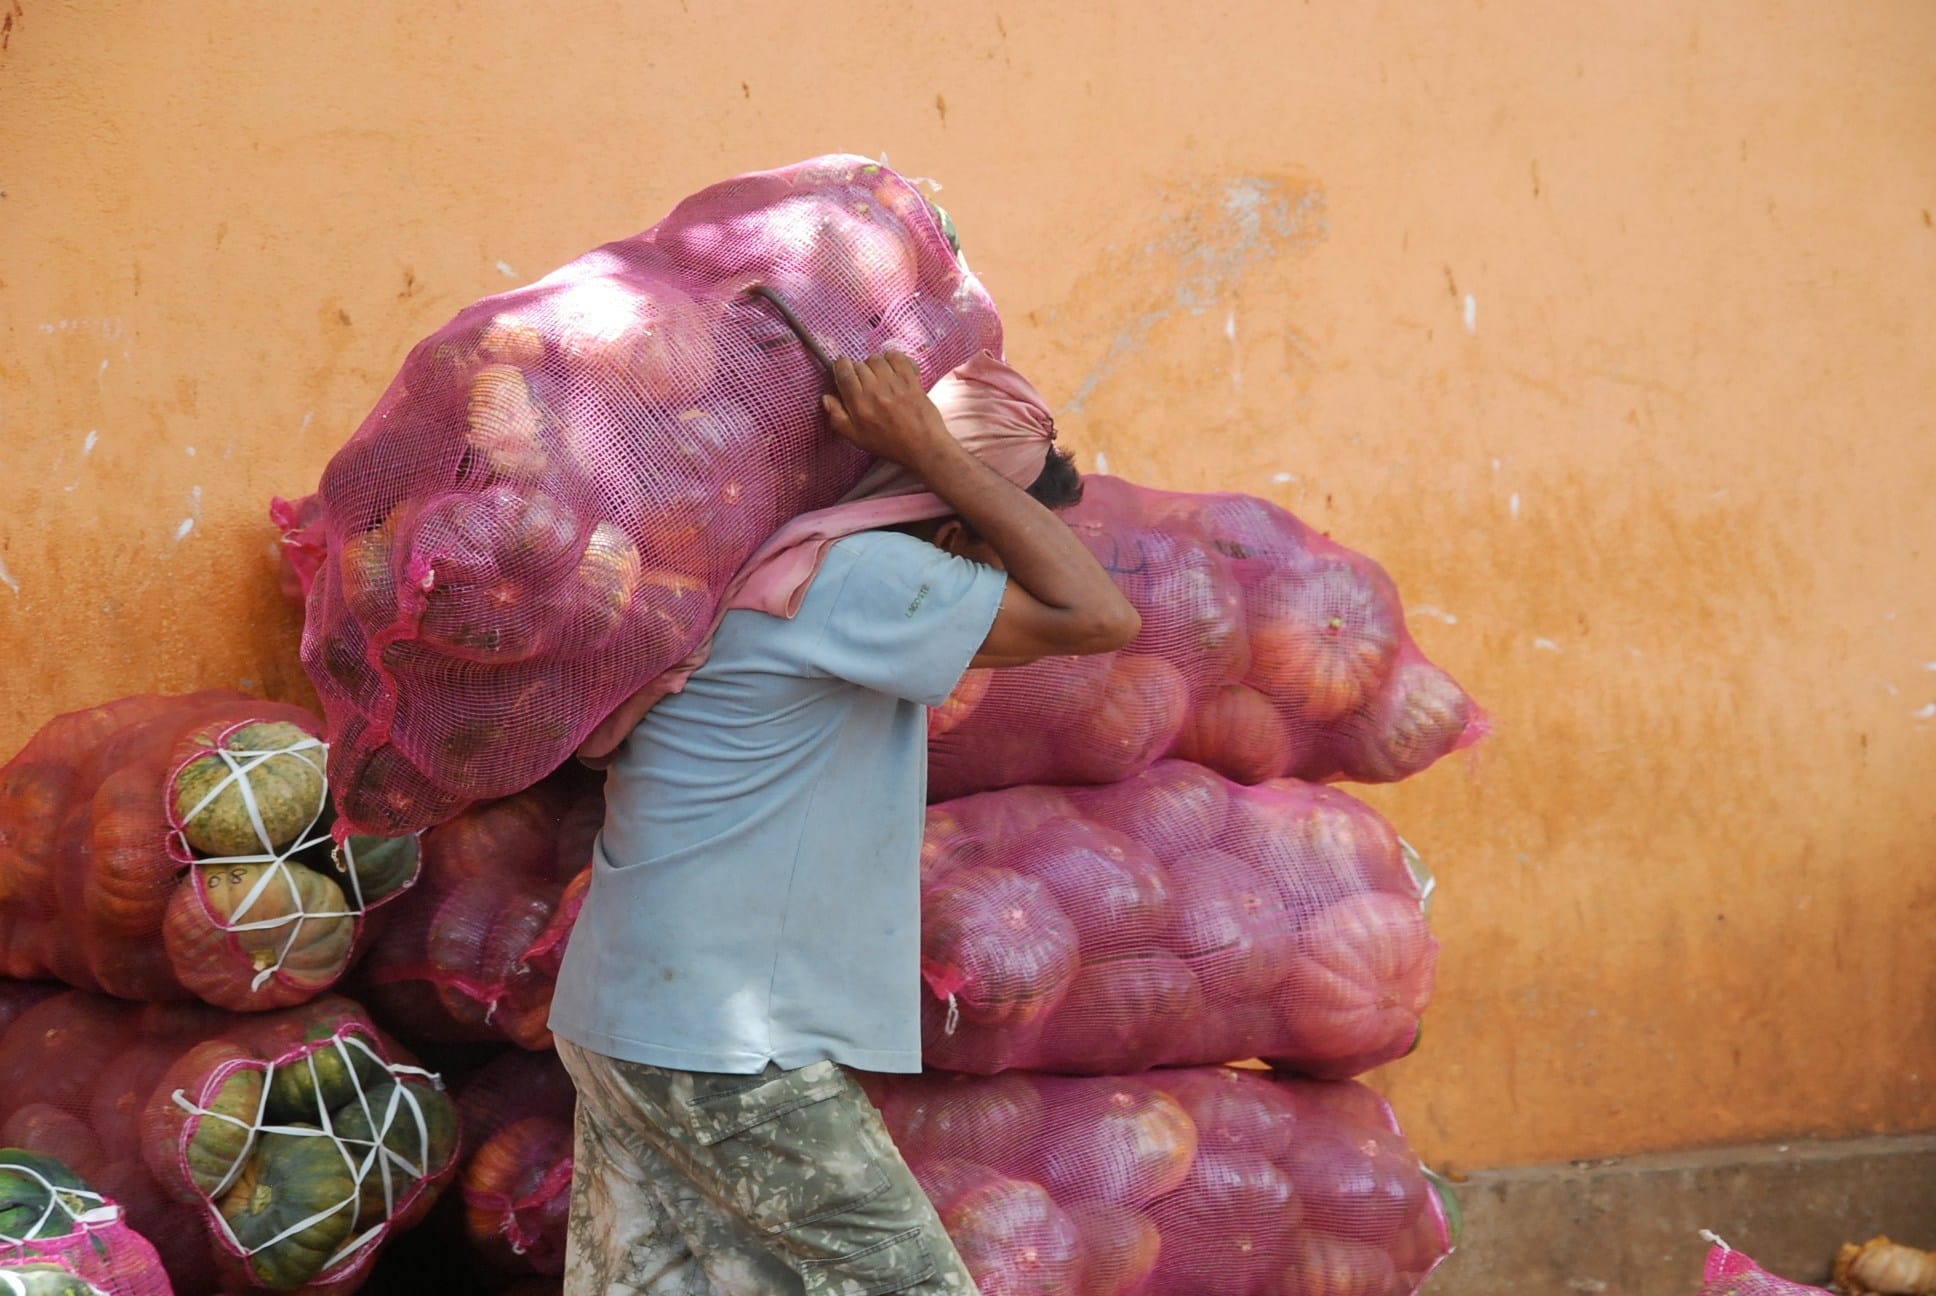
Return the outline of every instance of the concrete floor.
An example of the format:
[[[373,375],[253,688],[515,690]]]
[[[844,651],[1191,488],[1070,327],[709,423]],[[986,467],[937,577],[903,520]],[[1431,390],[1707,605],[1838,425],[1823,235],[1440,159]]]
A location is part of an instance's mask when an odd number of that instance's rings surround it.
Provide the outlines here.
[[[1423,1288],[1427,1296],[1564,1296],[1579,1293],[1619,1296],[1696,1296],[1708,1247],[1699,1231],[1710,1229],[1770,1272],[1798,1282],[1826,1284],[1838,1245],[1882,1234],[1906,1243],[1936,1247],[1936,1134],[1856,1140],[1699,1149],[1660,1156],[1477,1173],[1458,1189],[1466,1220],[1464,1243]]]

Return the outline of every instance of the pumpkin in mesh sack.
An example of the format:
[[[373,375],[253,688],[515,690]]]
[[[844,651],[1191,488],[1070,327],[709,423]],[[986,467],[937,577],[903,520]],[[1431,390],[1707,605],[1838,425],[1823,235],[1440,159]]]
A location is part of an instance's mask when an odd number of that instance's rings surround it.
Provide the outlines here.
[[[112,1296],[101,1288],[89,1282],[64,1265],[49,1263],[24,1264],[0,1264],[0,1294],[7,1296]]]
[[[1283,1070],[1328,1078],[1346,1078],[1410,1052],[1435,982],[1437,949],[1424,912],[1430,881],[1416,857],[1376,812],[1335,788],[1281,779],[1247,788],[1199,767],[1167,760],[1132,779],[1100,788],[1008,788],[930,807],[922,860],[923,1061],[932,1068],[988,1074],[1012,1068],[1099,1075],[1263,1056]]]
[[[0,959],[11,976],[56,978],[78,987],[143,1001],[197,997],[231,1010],[254,1011],[296,1004],[335,983],[349,966],[363,910],[411,884],[416,874],[414,839],[333,838],[318,720],[305,710],[225,690],[174,697],[142,695],[49,721],[0,773],[0,866],[9,882],[0,898]]]
[[[563,1273],[573,1157],[575,1089],[555,1053],[512,1051],[490,1062],[463,1085],[457,1102],[467,1144],[460,1176],[464,1235],[471,1249],[492,1270],[503,1275]]]
[[[928,385],[984,350],[1000,350],[1000,321],[985,291],[957,258],[933,210],[906,180],[876,162],[842,154],[723,182],[690,196],[648,231],[593,249],[535,282],[474,303],[415,347],[357,432],[326,467],[318,488],[326,552],[308,597],[302,657],[327,716],[334,793],[347,830],[392,834],[434,827],[468,803],[516,794],[554,769],[620,704],[689,654],[706,632],[725,582],[781,523],[834,503],[862,478],[869,457],[829,433],[819,403],[826,381],[819,354],[875,354],[890,346],[914,357]]]
[[[1132,776],[1165,755],[1197,761],[1246,784],[1286,776],[1309,780],[1395,781],[1419,773],[1450,752],[1475,743],[1488,731],[1483,714],[1451,676],[1428,661],[1408,634],[1395,584],[1377,563],[1327,538],[1268,501],[1242,495],[1163,492],[1106,476],[1090,476],[1081,501],[1062,514],[1143,618],[1137,639],[1116,653],[1087,658],[1051,658],[966,681],[940,710],[946,722],[930,727],[930,799],[939,800],[1020,784],[1108,783]]]
[[[1358,1084],[1306,1081],[1219,1067],[1157,1071],[1136,1077],[1062,1077],[1017,1072],[994,1077],[870,1076],[868,1091],[982,1290],[1096,1296],[1398,1296],[1414,1292],[1456,1241],[1456,1204],[1415,1160],[1384,1101]],[[935,1142],[936,1116],[945,1111],[949,1136]]]
[[[167,1296],[171,1289],[155,1248],[129,1226],[119,1207],[65,1161],[41,1151],[20,1147],[0,1147],[0,1291],[93,1291],[109,1296]],[[18,1286],[8,1284],[8,1273],[20,1279]]]
[[[124,1208],[129,1222],[153,1241],[181,1290],[346,1292],[361,1284],[386,1237],[418,1220],[455,1171],[455,1112],[435,1079],[373,1027],[356,1004],[330,996],[277,1012],[235,1016],[197,1003],[135,1005],[69,990],[31,1006],[0,1037],[0,1128],[6,1136],[60,1144],[75,1169]],[[391,1171],[378,1219],[360,1219],[368,1177],[386,1163]]]
[[[600,779],[573,765],[513,796],[471,807],[423,835],[424,878],[411,891],[373,915],[369,951],[350,980],[354,992],[382,1022],[410,1038],[445,1042],[508,1040],[525,1048],[544,1049],[552,1042],[546,1019],[564,946],[589,881],[592,844],[604,817]]]

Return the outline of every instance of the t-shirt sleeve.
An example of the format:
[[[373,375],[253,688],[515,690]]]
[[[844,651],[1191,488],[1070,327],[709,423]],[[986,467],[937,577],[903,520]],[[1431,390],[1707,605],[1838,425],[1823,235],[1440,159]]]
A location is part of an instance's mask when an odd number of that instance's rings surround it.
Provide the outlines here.
[[[830,561],[815,583],[832,576],[836,582],[809,665],[816,671],[913,702],[934,706],[946,700],[984,641],[999,609],[1007,581],[1002,571],[951,555],[919,539],[893,532],[871,532],[838,543],[839,562]]]

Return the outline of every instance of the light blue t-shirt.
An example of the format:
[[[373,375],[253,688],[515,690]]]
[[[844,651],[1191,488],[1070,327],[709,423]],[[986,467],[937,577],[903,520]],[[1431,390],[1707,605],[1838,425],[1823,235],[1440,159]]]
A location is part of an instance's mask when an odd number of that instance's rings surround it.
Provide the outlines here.
[[[637,726],[607,777],[607,816],[594,857],[592,885],[563,959],[550,1016],[552,1031],[582,1048],[625,1060],[684,1070],[747,1074],[826,1059],[867,1071],[910,1072],[920,1069],[919,873],[927,774],[926,707],[945,701],[988,634],[1005,589],[1004,574],[900,533],[871,530],[836,542],[791,620],[743,609],[725,614],[706,663]]]

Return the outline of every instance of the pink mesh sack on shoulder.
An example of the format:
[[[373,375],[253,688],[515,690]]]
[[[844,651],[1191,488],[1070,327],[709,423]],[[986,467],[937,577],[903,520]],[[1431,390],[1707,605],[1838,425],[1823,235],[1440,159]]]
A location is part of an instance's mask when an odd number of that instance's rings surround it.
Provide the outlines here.
[[[130,1223],[154,1243],[176,1287],[185,1292],[297,1291],[335,1296],[358,1289],[385,1238],[420,1221],[454,1170],[458,1143],[456,1110],[436,1079],[373,1027],[358,1007],[332,995],[276,1012],[236,1016],[196,1004],[135,1005],[69,991],[32,1005],[0,1035],[0,1142],[55,1156],[124,1208]]]
[[[887,1126],[984,1292],[1028,1296],[1398,1296],[1414,1291],[1453,1246],[1456,1205],[1420,1167],[1384,1101],[1360,1084],[1293,1080],[1223,1067],[1154,1072],[1140,1077],[959,1076],[867,1077]]]
[[[320,723],[305,709],[223,690],[181,696],[138,695],[52,719],[0,773],[0,972],[21,979],[53,977],[78,987],[142,1001],[195,997],[239,1012],[300,1003],[336,983],[353,958],[363,912],[407,887],[416,877],[415,839],[332,838]]]
[[[554,1052],[536,1053],[510,1053],[490,1063],[464,1085],[457,1101],[467,1144],[460,1176],[465,1237],[473,1253],[499,1275],[563,1273],[573,1165],[575,1088]]]
[[[924,1002],[924,1064],[986,1074],[1012,1068],[1103,1075],[1263,1056],[1282,1070],[1345,1079],[1410,1051],[1435,980],[1437,948],[1423,912],[1429,877],[1382,816],[1336,788],[1283,779],[1247,788],[1185,761],[1165,761],[1128,780],[1104,788],[1012,788],[936,805],[929,810],[922,868],[922,973],[931,995]]]
[[[0,1148],[0,1275],[11,1273],[19,1280],[17,1287],[1,1275],[0,1296],[16,1291],[100,1293],[104,1296],[172,1296],[172,1287],[154,1246],[129,1225],[120,1206],[100,1193],[57,1157],[21,1148]],[[86,1285],[61,1286],[55,1279],[65,1272]],[[31,1280],[36,1270],[48,1274],[35,1285]]]
[[[551,1047],[547,1018],[565,946],[589,881],[592,846],[603,820],[602,779],[569,765],[523,793],[470,807],[422,836],[423,876],[415,888],[371,917],[370,949],[350,980],[351,990],[385,1026],[410,1039],[440,1042],[508,1040],[530,1050]]]
[[[1143,617],[1139,636],[1119,653],[1045,659],[1024,667],[968,673],[948,703],[930,712],[930,798],[934,801],[1017,784],[1105,784],[1134,774],[1165,754],[1198,761],[1246,784],[1284,775],[1316,781],[1390,782],[1418,773],[1449,752],[1480,740],[1486,727],[1478,708],[1449,675],[1426,659],[1408,635],[1396,589],[1378,564],[1322,536],[1276,505],[1245,495],[1166,493],[1105,476],[1091,476],[1081,502],[1063,515]]]
[[[435,825],[466,803],[521,791],[558,765],[611,710],[692,650],[706,634],[721,587],[783,520],[836,502],[859,481],[870,459],[828,431],[819,402],[827,376],[786,317],[824,354],[871,355],[891,346],[915,358],[928,385],[982,350],[1000,351],[1001,327],[992,301],[953,251],[930,203],[890,169],[857,157],[833,156],[726,181],[691,196],[647,232],[597,248],[533,284],[474,303],[415,348],[371,414],[326,468],[320,485],[327,553],[307,602],[302,660],[324,703],[338,810],[356,831],[395,833]]]

